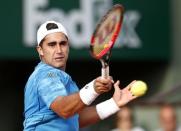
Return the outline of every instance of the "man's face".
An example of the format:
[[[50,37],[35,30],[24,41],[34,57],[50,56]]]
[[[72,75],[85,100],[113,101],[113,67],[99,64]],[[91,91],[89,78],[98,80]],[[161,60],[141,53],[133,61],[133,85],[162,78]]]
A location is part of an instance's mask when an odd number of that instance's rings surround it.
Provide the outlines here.
[[[56,33],[52,33],[48,35],[45,37],[43,42],[42,45],[37,47],[37,50],[43,62],[52,66],[60,69],[65,70],[69,52],[69,46],[68,41],[66,37],[63,33],[59,33],[60,32]]]

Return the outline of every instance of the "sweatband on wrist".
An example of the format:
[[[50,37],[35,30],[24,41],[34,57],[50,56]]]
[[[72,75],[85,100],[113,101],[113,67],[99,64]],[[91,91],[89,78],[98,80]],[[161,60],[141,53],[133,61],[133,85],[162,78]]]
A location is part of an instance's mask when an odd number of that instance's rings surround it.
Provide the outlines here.
[[[94,86],[94,79],[93,81],[87,84],[80,90],[79,94],[81,99],[84,104],[89,105],[100,95],[95,91]]]
[[[115,113],[121,109],[118,107],[118,106],[115,102],[113,98],[110,99],[105,101],[97,105],[96,106],[97,113],[99,116],[101,120],[102,120],[114,114]]]

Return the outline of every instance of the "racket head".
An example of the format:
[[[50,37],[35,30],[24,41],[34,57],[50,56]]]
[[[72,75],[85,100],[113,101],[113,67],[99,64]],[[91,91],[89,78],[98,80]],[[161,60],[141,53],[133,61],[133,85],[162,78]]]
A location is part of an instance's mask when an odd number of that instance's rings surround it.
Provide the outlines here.
[[[101,59],[106,53],[110,51],[114,44],[119,34],[123,20],[123,15],[124,9],[122,5],[118,4],[116,4],[105,14],[97,25],[95,30],[91,38],[91,43],[90,48],[91,54],[94,58],[99,59]]]

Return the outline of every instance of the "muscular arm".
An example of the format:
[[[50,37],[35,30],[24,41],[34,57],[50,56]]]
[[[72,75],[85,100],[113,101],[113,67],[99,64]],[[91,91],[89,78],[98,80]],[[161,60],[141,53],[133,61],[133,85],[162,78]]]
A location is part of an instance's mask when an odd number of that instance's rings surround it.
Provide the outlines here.
[[[90,106],[92,107],[85,107],[79,114],[79,125],[80,127],[84,127],[95,123],[99,121],[100,121],[100,119],[97,113],[96,108],[95,106]]]
[[[78,113],[84,106],[85,108],[85,105],[80,98],[79,93],[75,93],[73,94],[72,94],[68,96],[59,96],[54,100],[50,106],[51,109],[61,117],[67,118],[75,114],[76,113]]]
[[[60,97],[56,98],[54,102],[51,104],[50,108],[60,116],[66,118],[67,118],[75,114],[75,113],[79,113],[79,126],[81,127],[85,127],[85,126],[93,124],[99,121],[100,119],[97,113],[96,108],[95,106],[88,107],[84,107],[87,106],[82,102],[80,98],[79,93],[74,93],[76,94],[68,95],[70,96]],[[64,108],[61,108],[62,107]]]
[[[67,118],[75,114],[80,112],[86,105],[84,101],[85,101],[84,97],[89,97],[90,92],[88,92],[92,90],[84,89],[85,91],[80,93],[81,92],[76,93],[66,96],[59,96],[51,103],[50,108],[61,117]],[[93,91],[94,90],[99,94],[101,94],[110,90],[112,85],[112,79],[103,79],[100,77],[98,77],[95,81],[94,87]],[[81,93],[82,93],[82,97],[80,97]]]

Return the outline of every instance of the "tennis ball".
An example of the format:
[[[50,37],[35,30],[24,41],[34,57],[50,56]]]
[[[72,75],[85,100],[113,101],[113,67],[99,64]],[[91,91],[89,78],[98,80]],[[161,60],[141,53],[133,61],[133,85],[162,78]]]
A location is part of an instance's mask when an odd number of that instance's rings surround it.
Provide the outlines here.
[[[138,80],[134,83],[133,84],[131,87],[131,90],[130,90],[133,95],[137,96],[141,96],[145,94],[147,90],[147,84],[144,82],[140,80]]]

